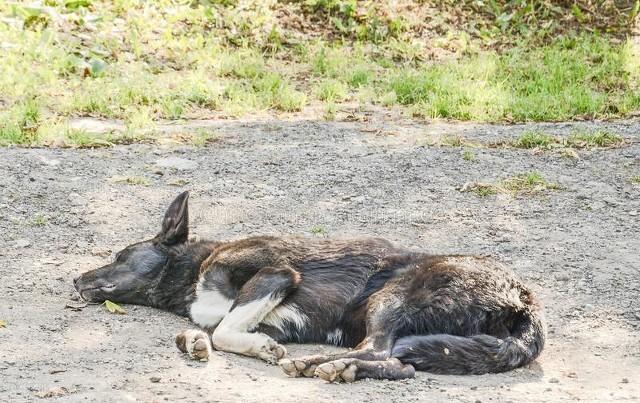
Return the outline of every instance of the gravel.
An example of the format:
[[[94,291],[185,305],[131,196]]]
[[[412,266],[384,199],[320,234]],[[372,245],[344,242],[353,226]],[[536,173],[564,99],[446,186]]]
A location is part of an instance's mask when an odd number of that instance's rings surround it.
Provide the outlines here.
[[[0,329],[0,401],[31,401],[37,396],[56,397],[57,401],[340,401],[349,402],[390,401],[555,401],[570,400],[609,401],[640,398],[640,256],[640,187],[629,180],[640,173],[640,125],[639,121],[530,125],[419,124],[411,121],[371,122],[253,121],[200,122],[198,126],[216,131],[217,141],[204,147],[141,144],[91,150],[0,148],[0,222],[2,295],[0,317],[7,325]],[[174,196],[186,189],[190,190],[192,233],[196,237],[232,239],[254,234],[303,234],[314,236],[376,235],[433,253],[484,253],[501,258],[533,285],[546,305],[549,335],[545,352],[534,365],[503,374],[463,377],[419,373],[416,379],[396,382],[364,381],[350,385],[328,385],[316,379],[288,379],[278,368],[252,359],[224,353],[215,354],[208,364],[186,360],[172,344],[176,333],[192,326],[185,319],[149,308],[126,306],[127,315],[112,315],[102,306],[72,302],[72,278],[80,272],[105,264],[113,253],[127,244],[154,236],[159,229],[163,211]],[[578,129],[608,129],[629,139],[624,147],[607,150],[578,151],[579,159],[567,158],[557,151],[539,152],[506,148],[474,147],[472,162],[462,158],[463,148],[432,146],[428,138],[435,135],[459,135],[483,144],[513,138],[530,128],[566,134]],[[465,183],[489,183],[535,169],[562,188],[531,195],[500,194],[484,197],[460,190]],[[288,346],[291,356],[335,350],[331,346]],[[143,177],[132,185],[114,178]]]

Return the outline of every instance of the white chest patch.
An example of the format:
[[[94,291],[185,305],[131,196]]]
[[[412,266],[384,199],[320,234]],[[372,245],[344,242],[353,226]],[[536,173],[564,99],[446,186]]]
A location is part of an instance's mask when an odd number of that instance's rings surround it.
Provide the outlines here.
[[[275,327],[286,334],[290,333],[290,331],[295,331],[300,330],[307,326],[309,320],[306,314],[303,313],[297,306],[292,304],[293,305],[282,305],[278,306],[270,312],[267,315],[263,320],[262,323]],[[289,323],[293,323],[294,329],[286,328],[291,325]]]
[[[198,286],[194,303],[190,306],[190,316],[193,322],[203,327],[212,327],[217,326],[222,319],[226,316],[233,303],[233,300],[227,298],[216,290],[205,290]]]

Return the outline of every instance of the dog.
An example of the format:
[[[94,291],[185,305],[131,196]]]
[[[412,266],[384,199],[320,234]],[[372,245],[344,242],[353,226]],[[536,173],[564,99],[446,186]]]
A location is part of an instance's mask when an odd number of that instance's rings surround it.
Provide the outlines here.
[[[76,291],[87,301],[100,302],[104,300],[155,307],[188,317],[200,328],[183,331],[176,338],[177,347],[193,359],[207,360],[213,349],[255,357],[280,366],[289,377],[319,377],[330,382],[351,382],[365,378],[394,380],[414,377],[416,370],[442,374],[478,374],[503,372],[525,365],[536,359],[543,349],[546,335],[542,307],[533,294],[513,273],[491,258],[459,255],[435,256],[398,247],[383,239],[369,238],[336,240],[258,236],[229,242],[211,241],[189,241],[188,192],[183,192],[172,202],[165,214],[160,233],[152,239],[130,245],[118,253],[112,263],[81,275],[74,280]],[[287,358],[284,343],[323,343],[353,348],[342,354]]]

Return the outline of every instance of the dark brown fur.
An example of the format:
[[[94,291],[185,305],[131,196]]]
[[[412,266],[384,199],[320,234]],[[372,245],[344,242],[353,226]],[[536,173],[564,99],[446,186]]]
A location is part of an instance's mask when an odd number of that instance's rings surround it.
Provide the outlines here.
[[[283,370],[293,376],[317,375],[326,379],[351,381],[367,377],[397,379],[413,376],[414,369],[453,374],[475,374],[506,371],[529,363],[539,355],[544,345],[545,333],[540,306],[529,289],[508,270],[490,258],[467,256],[434,256],[397,247],[382,239],[372,238],[337,240],[299,238],[253,237],[231,242],[188,242],[187,194],[182,194],[169,208],[160,234],[153,240],[132,245],[123,251],[123,258],[110,265],[84,274],[76,283],[76,287],[86,299],[99,300],[118,296],[120,301],[154,306],[187,315],[190,305],[197,299],[196,282],[200,284],[200,293],[216,292],[233,301],[231,311],[264,298],[272,298],[279,307],[288,307],[302,313],[304,327],[287,317],[278,327],[263,320],[251,331],[264,334],[278,342],[327,342],[356,349],[345,354],[310,357],[282,361]],[[141,287],[140,275],[149,282],[147,288]],[[126,284],[137,284],[131,290]]]

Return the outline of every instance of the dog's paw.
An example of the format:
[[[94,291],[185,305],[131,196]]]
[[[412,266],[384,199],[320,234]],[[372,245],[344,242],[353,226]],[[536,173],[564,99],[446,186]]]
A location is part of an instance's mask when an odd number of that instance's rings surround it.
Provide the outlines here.
[[[323,361],[318,359],[321,356],[314,356],[312,357],[280,360],[279,364],[282,369],[288,376],[293,377],[315,377],[315,371],[318,365],[316,361]]]
[[[205,361],[208,359],[212,352],[211,342],[210,341],[209,336],[205,331],[190,329],[182,332],[176,336],[176,345],[180,351],[188,354],[190,358]]]
[[[349,383],[355,381],[358,368],[353,359],[341,359],[328,362],[318,365],[315,371],[315,375],[328,382],[337,382],[341,381]]]
[[[287,351],[285,347],[279,344],[272,339],[268,339],[266,343],[259,348],[257,352],[257,357],[271,364],[277,364],[279,360],[283,359],[286,355]]]

